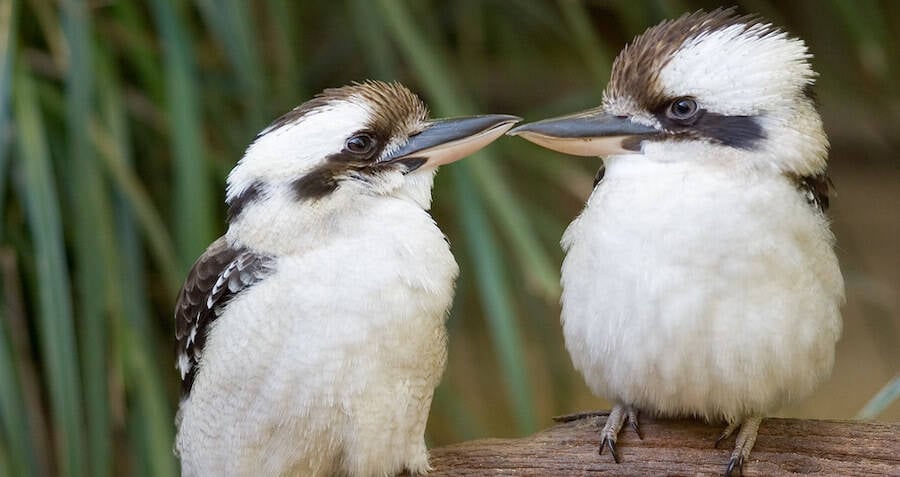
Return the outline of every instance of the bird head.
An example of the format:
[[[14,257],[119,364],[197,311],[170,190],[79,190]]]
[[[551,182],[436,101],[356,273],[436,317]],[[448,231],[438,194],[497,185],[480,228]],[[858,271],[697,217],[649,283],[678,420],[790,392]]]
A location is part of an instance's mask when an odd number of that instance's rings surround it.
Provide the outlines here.
[[[804,42],[754,16],[738,16],[733,9],[718,9],[711,12],[695,12],[656,25],[639,36],[620,53],[613,63],[611,76],[600,107],[579,113],[523,125],[508,132],[547,148],[574,155],[612,157],[638,154],[655,161],[713,163],[803,175],[819,172],[825,168],[828,143],[810,91],[816,76],[809,63],[810,55]]]
[[[328,210],[328,202],[357,203],[362,196],[394,196],[410,199],[427,209],[430,205],[433,175],[437,167],[460,159],[481,149],[511,128],[520,118],[504,115],[491,115],[432,120],[428,118],[427,108],[417,96],[398,83],[368,81],[325,91],[276,120],[259,134],[229,175],[226,200],[229,207],[229,222],[233,225],[252,207],[286,206],[297,205]]]

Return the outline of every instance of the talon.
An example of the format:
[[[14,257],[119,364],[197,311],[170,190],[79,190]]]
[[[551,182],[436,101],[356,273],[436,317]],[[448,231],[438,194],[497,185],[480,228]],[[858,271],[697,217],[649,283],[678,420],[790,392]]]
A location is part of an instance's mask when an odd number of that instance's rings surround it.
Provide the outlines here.
[[[620,460],[616,446],[615,441],[611,439],[605,439],[607,445],[614,460],[617,464],[620,463]]]
[[[636,433],[640,440],[643,440],[643,435],[639,426],[639,422],[637,416],[637,412],[632,410],[628,412],[628,419],[631,427],[635,433]]]
[[[762,418],[757,416],[744,419],[740,424],[734,423],[725,430],[728,434],[739,426],[740,428],[735,440],[735,447],[728,464],[725,475],[729,477],[739,477],[743,475],[743,467],[750,454],[755,443],[758,431]]]
[[[641,440],[643,440],[643,436],[638,423],[636,420],[631,420],[630,423],[632,428],[639,438]]]
[[[744,460],[743,456],[738,456],[730,458],[729,464],[727,468],[725,473],[725,477],[742,477],[742,472]]]
[[[620,462],[619,455],[616,446],[616,439],[623,425],[627,415],[634,414],[623,405],[616,405],[610,413],[604,426],[600,433],[601,441],[598,453],[601,455],[604,447],[608,448],[616,463]]]
[[[718,448],[719,444],[725,440],[740,426],[740,422],[733,422],[729,423],[716,440],[714,444],[714,448]]]
[[[718,449],[719,446],[723,441],[729,437],[729,434],[723,433],[715,440],[714,444],[714,448]]]

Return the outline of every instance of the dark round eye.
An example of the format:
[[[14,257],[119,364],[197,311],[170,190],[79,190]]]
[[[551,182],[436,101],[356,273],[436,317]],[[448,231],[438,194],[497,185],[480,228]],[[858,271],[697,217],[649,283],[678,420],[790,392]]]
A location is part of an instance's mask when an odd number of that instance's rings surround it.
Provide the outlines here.
[[[670,105],[667,112],[668,116],[673,119],[682,120],[690,119],[697,113],[699,109],[696,101],[690,98],[680,98],[673,101]]]
[[[374,148],[375,142],[371,136],[367,134],[358,134],[351,137],[346,141],[345,146],[346,150],[354,154],[360,155],[369,153]]]

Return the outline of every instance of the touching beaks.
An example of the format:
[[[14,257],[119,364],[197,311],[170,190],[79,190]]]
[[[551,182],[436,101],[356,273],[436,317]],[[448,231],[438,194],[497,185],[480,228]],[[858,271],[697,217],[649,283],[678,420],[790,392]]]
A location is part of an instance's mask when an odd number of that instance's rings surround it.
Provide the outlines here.
[[[523,125],[509,131],[508,135],[521,137],[543,147],[568,154],[580,156],[605,156],[640,152],[642,140],[661,132],[657,129],[636,123],[626,116],[617,116],[609,114],[600,109],[594,109],[561,117],[547,119]]]
[[[523,118],[509,115],[482,115],[476,116],[432,120],[424,130],[410,137],[406,143],[388,156],[381,159],[381,162],[419,161],[411,170],[423,167],[432,168],[459,160],[478,151],[504,134]]]

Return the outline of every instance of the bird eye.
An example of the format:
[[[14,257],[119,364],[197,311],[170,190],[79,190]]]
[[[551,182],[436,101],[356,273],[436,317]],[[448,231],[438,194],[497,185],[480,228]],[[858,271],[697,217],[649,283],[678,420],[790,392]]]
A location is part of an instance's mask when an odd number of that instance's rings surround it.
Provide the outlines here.
[[[667,112],[670,118],[678,120],[686,120],[692,118],[697,113],[699,109],[696,101],[690,98],[680,98],[673,101],[670,105]]]
[[[371,152],[374,147],[375,143],[374,139],[369,134],[358,134],[351,137],[346,141],[345,146],[346,150],[354,154],[361,155]]]

